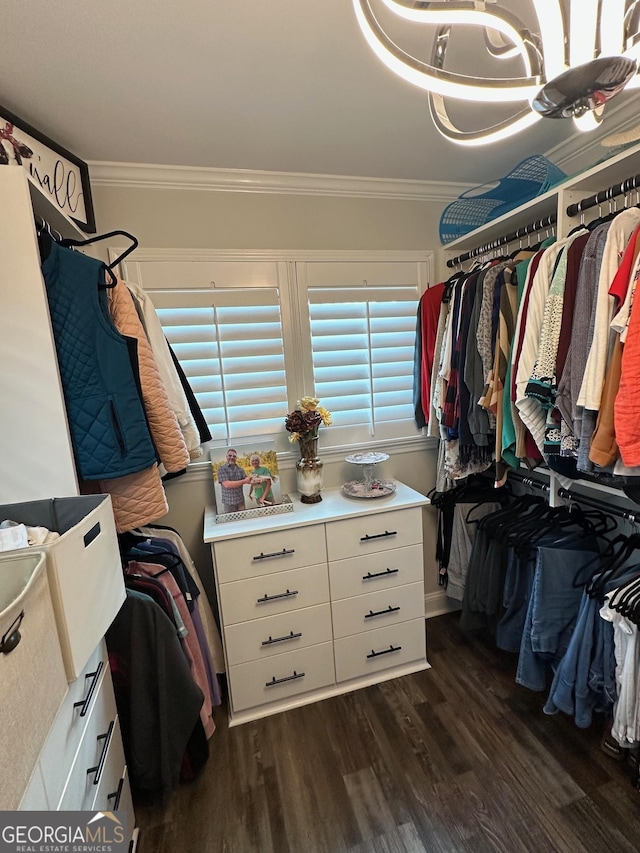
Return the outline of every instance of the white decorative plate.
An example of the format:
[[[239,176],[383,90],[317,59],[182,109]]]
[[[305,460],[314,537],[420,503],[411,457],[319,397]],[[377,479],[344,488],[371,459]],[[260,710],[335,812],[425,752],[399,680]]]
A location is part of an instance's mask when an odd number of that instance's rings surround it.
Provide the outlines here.
[[[355,464],[364,465],[373,465],[385,461],[390,458],[388,453],[371,451],[369,452],[356,453],[345,457],[345,461]]]

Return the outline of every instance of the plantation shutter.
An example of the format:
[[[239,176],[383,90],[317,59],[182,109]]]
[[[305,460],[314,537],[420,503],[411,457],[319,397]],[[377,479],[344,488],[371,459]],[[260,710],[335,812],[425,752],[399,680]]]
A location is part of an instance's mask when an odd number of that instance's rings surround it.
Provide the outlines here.
[[[413,403],[413,370],[417,308],[420,292],[417,263],[342,263],[306,264],[307,291],[315,394],[333,414],[332,443],[392,439],[416,434]]]
[[[153,302],[166,336],[182,367],[210,429],[214,441],[227,442],[255,436],[271,436],[282,431],[287,408],[287,396],[282,322],[277,264],[268,262],[192,262],[151,261],[132,264],[129,273],[144,286]]]
[[[287,398],[281,318],[276,292],[261,291],[245,294],[244,304],[238,304],[238,293],[216,293],[215,305],[196,304],[192,294],[190,307],[184,307],[184,292],[182,295],[183,307],[156,307],[163,329],[187,377],[210,428],[214,440],[234,441],[248,436],[269,435],[281,429],[287,409]],[[166,301],[156,297],[156,303]]]

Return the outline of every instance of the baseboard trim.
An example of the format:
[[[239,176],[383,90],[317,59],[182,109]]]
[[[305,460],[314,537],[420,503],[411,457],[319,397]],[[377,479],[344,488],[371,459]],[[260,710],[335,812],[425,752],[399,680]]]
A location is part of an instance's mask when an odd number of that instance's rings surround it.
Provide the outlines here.
[[[456,611],[461,609],[461,603],[447,597],[444,591],[425,594],[425,618],[428,619]]]

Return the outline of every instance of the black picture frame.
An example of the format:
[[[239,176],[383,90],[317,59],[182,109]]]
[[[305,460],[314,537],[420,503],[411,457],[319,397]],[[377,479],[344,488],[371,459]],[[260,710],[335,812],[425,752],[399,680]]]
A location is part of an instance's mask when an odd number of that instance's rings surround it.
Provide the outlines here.
[[[0,135],[6,128],[6,123],[13,125],[12,137],[19,143],[20,131],[35,140],[46,149],[76,167],[80,180],[80,190],[84,206],[84,220],[65,210],[65,205],[60,203],[60,197],[64,197],[66,202],[70,201],[69,184],[72,176],[75,193],[75,174],[68,172],[62,160],[58,159],[54,170],[41,174],[30,157],[25,157],[26,162],[18,162],[31,176],[33,182],[50,202],[68,215],[85,234],[96,234],[95,216],[91,191],[88,164],[9,110],[0,105]],[[18,149],[18,160],[21,160]]]

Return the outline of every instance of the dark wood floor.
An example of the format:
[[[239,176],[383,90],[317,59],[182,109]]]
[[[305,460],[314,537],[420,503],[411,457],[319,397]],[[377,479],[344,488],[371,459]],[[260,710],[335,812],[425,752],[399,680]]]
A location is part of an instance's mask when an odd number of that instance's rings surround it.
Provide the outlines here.
[[[272,853],[338,853],[344,851],[507,853],[603,853],[636,853],[640,848],[640,793],[632,787],[630,766],[615,761],[600,749],[601,724],[580,731],[569,717],[543,715],[544,696],[515,685],[515,658],[458,631],[456,614],[434,618],[427,623],[430,670],[230,729],[221,709],[208,763],[198,780],[175,791],[166,806],[136,804],[141,853]]]

